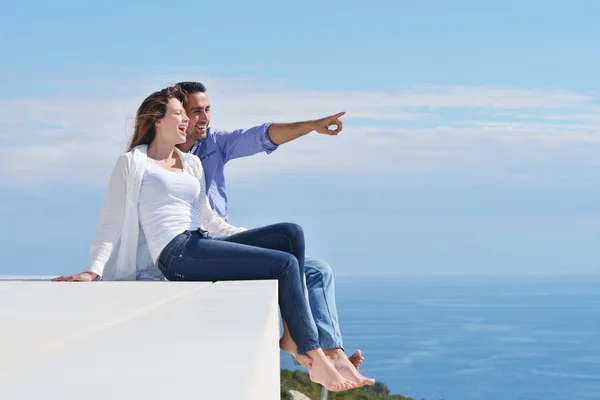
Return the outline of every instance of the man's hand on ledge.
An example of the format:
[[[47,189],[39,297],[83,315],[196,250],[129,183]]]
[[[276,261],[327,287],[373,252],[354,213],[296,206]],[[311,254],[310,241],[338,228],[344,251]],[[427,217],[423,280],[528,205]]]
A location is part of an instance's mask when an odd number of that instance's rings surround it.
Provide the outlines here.
[[[99,276],[98,274],[91,272],[85,272],[73,275],[62,276],[52,279],[53,282],[90,282],[96,280]]]

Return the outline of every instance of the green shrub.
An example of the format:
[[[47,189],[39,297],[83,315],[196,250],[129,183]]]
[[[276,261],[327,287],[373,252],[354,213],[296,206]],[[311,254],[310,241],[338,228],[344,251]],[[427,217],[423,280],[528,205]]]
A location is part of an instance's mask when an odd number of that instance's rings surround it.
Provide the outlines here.
[[[295,390],[304,394],[313,400],[320,400],[321,386],[310,381],[308,373],[298,370],[291,371],[284,368],[281,372],[281,400],[285,398],[290,390]],[[399,395],[391,395],[388,387],[382,382],[377,381],[374,385],[350,390],[345,392],[336,393],[332,392],[329,393],[328,400],[416,400],[416,399]]]

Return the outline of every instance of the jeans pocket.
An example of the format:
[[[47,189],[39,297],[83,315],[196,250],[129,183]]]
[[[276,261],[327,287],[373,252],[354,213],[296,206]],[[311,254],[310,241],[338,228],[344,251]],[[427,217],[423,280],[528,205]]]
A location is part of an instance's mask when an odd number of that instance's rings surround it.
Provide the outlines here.
[[[186,237],[173,249],[178,251],[173,251],[173,258],[177,257],[182,258],[187,247],[187,245],[191,238],[191,233],[187,232],[186,233]]]
[[[167,259],[167,265],[159,263],[159,268],[165,277],[169,281],[184,281],[188,280],[184,274],[183,276],[181,265],[177,264],[186,261],[184,259],[180,259],[175,255],[170,255]]]
[[[170,265],[171,259],[182,254],[185,247],[184,242],[185,244],[189,240],[190,234],[189,232],[184,232],[174,237],[163,249],[160,254],[158,260],[160,262],[167,267]]]

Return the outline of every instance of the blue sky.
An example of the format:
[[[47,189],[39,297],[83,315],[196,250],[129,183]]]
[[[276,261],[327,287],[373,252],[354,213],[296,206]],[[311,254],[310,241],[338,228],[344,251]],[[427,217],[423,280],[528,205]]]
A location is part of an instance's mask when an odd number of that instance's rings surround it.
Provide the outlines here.
[[[182,79],[206,82],[213,109],[212,125],[224,129],[256,125],[268,120],[293,121],[346,111],[344,133],[334,138],[311,134],[270,154],[232,162],[227,168],[233,224],[251,227],[283,220],[299,222],[305,227],[309,254],[327,259],[338,275],[435,274],[599,274],[597,243],[600,238],[599,194],[600,100],[599,2],[593,1],[419,1],[312,1],[290,4],[268,0],[259,2],[78,2],[70,1],[11,3],[0,16],[0,138],[0,168],[3,259],[0,274],[61,274],[84,269],[110,170],[126,143],[137,104],[150,92]]]

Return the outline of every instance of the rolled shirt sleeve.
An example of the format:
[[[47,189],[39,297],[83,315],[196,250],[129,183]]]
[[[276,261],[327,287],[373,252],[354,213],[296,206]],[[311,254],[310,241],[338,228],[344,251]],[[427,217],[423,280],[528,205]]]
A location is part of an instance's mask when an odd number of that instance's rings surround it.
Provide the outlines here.
[[[261,145],[264,151],[268,154],[274,151],[279,147],[273,143],[268,135],[268,128],[271,124],[272,123],[267,123],[263,125],[264,127],[263,131],[260,137]]]
[[[269,154],[279,148],[270,139],[268,135],[268,129],[271,123],[269,122],[247,129],[240,129],[228,132],[215,130],[214,133],[216,141],[222,153],[224,163],[234,159],[253,155],[262,152]]]

